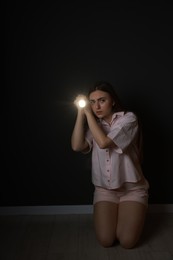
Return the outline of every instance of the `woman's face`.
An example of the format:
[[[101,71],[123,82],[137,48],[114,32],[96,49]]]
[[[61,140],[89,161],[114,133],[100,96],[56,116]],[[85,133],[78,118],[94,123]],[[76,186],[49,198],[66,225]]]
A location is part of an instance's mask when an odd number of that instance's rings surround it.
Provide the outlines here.
[[[96,90],[96,91],[90,93],[89,98],[89,99],[93,113],[97,116],[95,117],[101,118],[108,122],[110,122],[112,118],[113,111],[113,107],[115,103],[109,93],[100,90]]]

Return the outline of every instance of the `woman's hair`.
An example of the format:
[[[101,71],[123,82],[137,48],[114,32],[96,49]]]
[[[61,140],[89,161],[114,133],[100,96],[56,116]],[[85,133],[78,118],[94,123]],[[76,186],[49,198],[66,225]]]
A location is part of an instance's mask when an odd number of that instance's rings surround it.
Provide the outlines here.
[[[124,109],[112,85],[109,83],[105,81],[99,81],[97,82],[89,89],[88,96],[93,92],[97,90],[99,90],[109,93],[109,94],[115,102],[114,109],[113,107],[114,112],[116,112],[123,111]]]

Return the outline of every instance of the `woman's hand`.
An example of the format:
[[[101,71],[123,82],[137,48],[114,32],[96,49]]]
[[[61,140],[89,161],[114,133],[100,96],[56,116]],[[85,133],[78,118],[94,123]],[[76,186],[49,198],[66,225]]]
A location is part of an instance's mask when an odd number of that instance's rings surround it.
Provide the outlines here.
[[[86,96],[81,94],[77,96],[74,102],[74,103],[77,107],[78,109],[82,109],[87,105],[88,101]]]
[[[85,115],[89,114],[93,114],[90,103],[86,96],[81,94],[77,96],[74,102],[74,103],[80,112],[85,114]]]

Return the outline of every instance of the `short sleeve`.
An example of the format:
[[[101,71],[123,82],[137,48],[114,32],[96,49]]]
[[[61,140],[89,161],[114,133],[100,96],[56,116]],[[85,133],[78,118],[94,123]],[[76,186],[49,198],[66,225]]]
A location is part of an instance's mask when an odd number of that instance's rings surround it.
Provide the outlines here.
[[[137,133],[138,129],[138,122],[137,118],[135,114],[131,112],[129,112],[120,118],[118,120],[113,126],[109,134],[108,135],[109,138],[113,140],[117,147],[115,150],[119,153],[123,153],[133,141]]]

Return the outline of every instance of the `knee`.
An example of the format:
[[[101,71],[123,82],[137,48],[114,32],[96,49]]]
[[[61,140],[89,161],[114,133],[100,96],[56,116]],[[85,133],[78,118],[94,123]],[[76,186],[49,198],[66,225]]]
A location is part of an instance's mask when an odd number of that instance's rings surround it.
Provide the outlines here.
[[[119,240],[120,245],[124,248],[126,249],[130,249],[134,248],[137,242],[134,238],[127,236],[123,236],[125,237],[120,237]]]
[[[108,248],[113,246],[114,241],[110,241],[102,239],[103,240],[98,240],[100,245],[105,248]]]
[[[97,235],[97,239],[100,245],[106,248],[111,247],[112,247],[115,241],[115,239],[110,237],[108,237],[104,235],[98,237]]]

